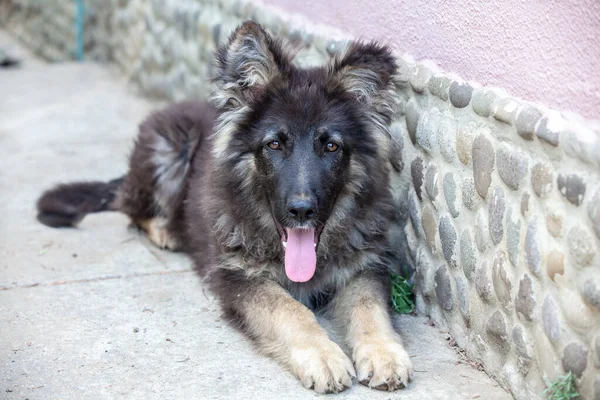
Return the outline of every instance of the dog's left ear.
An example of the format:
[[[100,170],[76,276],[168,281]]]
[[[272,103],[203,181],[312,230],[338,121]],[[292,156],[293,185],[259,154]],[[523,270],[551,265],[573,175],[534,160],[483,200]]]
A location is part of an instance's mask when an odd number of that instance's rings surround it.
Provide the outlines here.
[[[375,42],[366,43],[360,42],[352,42],[332,62],[330,69],[332,81],[337,90],[341,89],[351,95],[363,106],[365,121],[369,121],[382,156],[387,158],[393,169],[399,173],[402,169],[401,153],[390,132],[390,125],[394,116],[396,96],[394,92],[393,78],[397,69],[395,59],[389,47]]]
[[[332,73],[339,81],[344,89],[353,95],[362,103],[369,105],[381,101],[382,94],[385,99],[385,92],[389,90],[392,83],[392,79],[396,71],[396,66],[395,59],[389,47],[375,42],[364,43],[362,42],[352,42],[333,61],[331,67]]]

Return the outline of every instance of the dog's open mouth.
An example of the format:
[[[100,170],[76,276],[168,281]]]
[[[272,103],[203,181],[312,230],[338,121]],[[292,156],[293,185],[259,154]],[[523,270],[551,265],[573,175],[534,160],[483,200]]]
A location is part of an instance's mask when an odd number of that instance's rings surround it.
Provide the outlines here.
[[[282,236],[282,243],[285,253],[285,271],[288,278],[294,282],[308,282],[315,274],[317,261],[316,252],[319,238],[320,230],[312,228],[286,228],[278,227]]]

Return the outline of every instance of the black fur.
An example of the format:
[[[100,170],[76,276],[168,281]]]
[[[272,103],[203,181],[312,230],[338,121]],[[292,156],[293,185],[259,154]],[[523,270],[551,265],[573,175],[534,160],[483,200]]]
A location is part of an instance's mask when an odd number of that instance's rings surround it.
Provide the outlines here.
[[[388,231],[399,220],[389,187],[389,172],[402,161],[390,157],[394,145],[387,130],[393,114],[389,96],[396,65],[389,49],[375,43],[352,43],[343,55],[324,68],[298,69],[291,63],[291,54],[281,41],[272,39],[257,23],[245,23],[232,34],[229,43],[218,51],[215,97],[216,110],[200,102],[179,103],[151,115],[142,123],[130,161],[130,168],[114,197],[115,186],[96,183],[61,186],[45,194],[40,201],[40,221],[51,226],[73,226],[87,213],[115,208],[129,215],[135,224],[156,217],[165,218],[168,230],[194,259],[200,272],[211,276],[216,288],[222,288],[225,296],[229,291],[221,271],[231,269],[241,276],[268,274],[305,304],[311,305],[309,300],[323,291],[331,291],[364,268],[388,268],[399,261],[389,246]],[[291,196],[303,191],[309,192],[315,201],[317,213],[309,224],[319,228],[318,268],[312,281],[300,284],[289,281],[282,270],[283,253],[281,232],[276,224],[293,227],[300,225],[286,216],[286,208]],[[266,144],[275,138],[282,142],[282,151],[269,150]],[[301,187],[296,177],[302,167],[310,180]],[[336,153],[324,153],[324,148],[331,140],[340,146]],[[177,181],[170,191],[160,184],[162,178],[167,185]],[[245,265],[237,267],[240,259]]]
[[[220,300],[226,317],[258,342],[265,341],[252,322],[258,310],[248,311],[248,305],[273,307],[264,291],[276,284],[297,301],[312,309],[335,307],[335,297],[346,287],[366,280],[365,289],[389,291],[388,272],[398,261],[398,253],[391,247],[390,231],[399,220],[390,189],[390,172],[403,167],[388,129],[393,116],[393,77],[397,67],[388,47],[373,43],[353,43],[325,68],[299,69],[292,64],[292,52],[282,41],[272,38],[256,23],[246,22],[237,29],[217,54],[213,107],[197,102],[176,104],[150,116],[141,125],[127,174],[122,182],[108,184],[96,183],[61,186],[45,194],[39,202],[41,221],[51,226],[72,226],[87,213],[111,208],[124,212],[140,225],[154,218],[164,221],[164,228],[193,259],[200,273],[205,277]],[[303,283],[292,282],[284,273],[283,262],[282,229],[300,227],[313,227],[318,231],[317,268],[313,278]],[[310,203],[310,216],[296,218],[290,208],[300,198]],[[364,304],[387,304],[390,293],[379,293]]]
[[[117,210],[113,204],[118,188],[123,183],[123,178],[119,178],[108,182],[79,182],[67,184],[63,184],[45,192],[38,201],[37,206],[38,212],[37,219],[44,224],[53,227],[72,227],[77,225],[87,214],[104,211]]]

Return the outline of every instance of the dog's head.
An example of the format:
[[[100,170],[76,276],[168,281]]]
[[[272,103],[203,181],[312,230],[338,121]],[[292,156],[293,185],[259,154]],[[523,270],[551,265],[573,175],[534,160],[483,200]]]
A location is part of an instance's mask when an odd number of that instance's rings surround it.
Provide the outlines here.
[[[388,157],[389,138],[388,126],[392,115],[391,82],[396,69],[395,61],[388,48],[374,43],[352,43],[326,67],[301,70],[292,64],[293,55],[281,41],[273,38],[256,23],[246,22],[238,28],[217,55],[217,71],[214,101],[221,111],[213,141],[215,158],[227,164],[237,181],[235,190],[249,189],[260,192],[267,202],[285,249],[286,273],[291,280],[301,282],[309,280],[315,272],[316,250],[321,232],[333,215],[340,219],[344,213],[342,197],[345,201],[374,201],[373,182],[387,178],[387,168],[381,168],[381,160]]]

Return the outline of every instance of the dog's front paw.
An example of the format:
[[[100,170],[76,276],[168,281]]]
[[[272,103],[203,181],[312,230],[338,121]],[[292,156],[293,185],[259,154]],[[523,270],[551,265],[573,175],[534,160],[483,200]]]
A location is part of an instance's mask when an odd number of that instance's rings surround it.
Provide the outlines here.
[[[375,389],[392,391],[406,387],[411,379],[413,371],[411,361],[407,353],[401,344],[390,338],[366,341],[358,344],[355,348],[353,355],[359,382],[370,387]]]
[[[291,351],[291,355],[290,362],[292,370],[306,388],[313,389],[319,393],[335,393],[340,392],[351,386],[356,375],[354,368],[350,360],[337,344],[328,339],[322,339],[311,343],[307,343],[300,346],[294,346]]]

